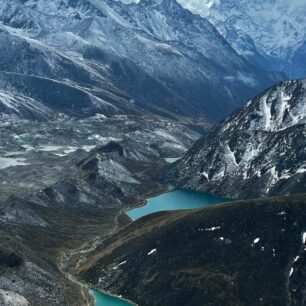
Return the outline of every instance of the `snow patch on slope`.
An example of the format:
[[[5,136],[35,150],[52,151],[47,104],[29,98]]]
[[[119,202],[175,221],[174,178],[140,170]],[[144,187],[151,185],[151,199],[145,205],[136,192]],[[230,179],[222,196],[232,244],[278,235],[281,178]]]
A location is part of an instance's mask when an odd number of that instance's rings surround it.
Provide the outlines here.
[[[0,289],[0,303],[2,298],[3,304],[3,306],[28,306],[30,305],[28,301],[22,296],[16,293],[11,291],[7,291],[2,289]]]

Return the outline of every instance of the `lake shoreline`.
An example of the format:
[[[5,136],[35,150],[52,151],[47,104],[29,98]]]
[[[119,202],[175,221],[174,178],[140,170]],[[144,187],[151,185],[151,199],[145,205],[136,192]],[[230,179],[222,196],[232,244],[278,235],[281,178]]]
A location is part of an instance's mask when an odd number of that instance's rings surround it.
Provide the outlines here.
[[[159,191],[154,191],[145,196],[142,200],[138,201],[139,203],[125,208],[121,211],[117,218],[123,215],[129,219],[130,221],[129,225],[130,224],[134,222],[136,221],[132,219],[131,219],[127,213],[129,211],[134,209],[143,207],[147,205],[148,201],[148,199],[163,195],[164,194],[166,194],[175,190],[176,188],[173,186],[168,185],[168,186]]]
[[[104,295],[108,297],[111,297],[123,302],[130,304],[130,306],[139,306],[139,305],[133,302],[126,298],[118,296],[118,295],[113,294],[109,292],[107,292],[101,289],[97,289],[93,287],[89,289],[88,292],[93,300],[93,306],[97,305],[96,304],[96,299],[97,301],[95,294],[94,296],[94,292],[96,292],[100,294]]]
[[[122,209],[120,215],[124,214],[130,221],[128,225],[130,225],[139,219],[156,213],[170,211],[182,211],[202,208],[221,204],[227,202],[232,201],[232,199],[223,198],[211,194],[195,191],[176,189],[172,186],[169,186],[162,188],[164,192],[160,190],[155,190],[146,196],[146,200],[140,200],[138,205],[133,205],[133,208]],[[91,289],[90,293],[93,294],[95,292],[102,295],[100,301],[95,302],[95,306],[103,306],[108,304],[103,300],[109,297],[115,298],[114,302],[109,304],[112,306],[122,306],[137,305],[129,300],[103,290]],[[120,305],[120,301],[129,303],[127,305],[123,303]],[[130,214],[137,212],[133,216]],[[148,255],[152,255],[149,251]],[[154,248],[151,252],[154,252]],[[96,288],[93,285],[92,288]]]
[[[177,189],[172,186],[165,191],[167,192],[157,194],[150,197],[141,205],[135,206],[134,208],[125,210],[125,213],[128,217],[133,222],[142,217],[152,214],[164,211],[185,210],[196,209],[218,204],[229,202],[233,201],[233,199],[221,197],[216,195],[204,192],[189,190],[181,189]],[[167,202],[165,203],[158,203],[163,200],[162,198]]]

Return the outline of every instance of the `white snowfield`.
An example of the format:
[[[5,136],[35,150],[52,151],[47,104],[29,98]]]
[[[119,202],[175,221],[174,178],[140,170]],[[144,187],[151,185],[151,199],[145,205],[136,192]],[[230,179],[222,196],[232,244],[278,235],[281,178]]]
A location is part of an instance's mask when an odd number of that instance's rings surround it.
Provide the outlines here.
[[[28,306],[30,305],[28,301],[22,296],[14,292],[10,291],[6,291],[2,289],[0,289],[0,305],[7,306]]]
[[[19,166],[28,165],[28,163],[26,163],[26,159],[24,158],[14,158],[4,157],[0,157],[0,169],[4,169],[10,167]]]

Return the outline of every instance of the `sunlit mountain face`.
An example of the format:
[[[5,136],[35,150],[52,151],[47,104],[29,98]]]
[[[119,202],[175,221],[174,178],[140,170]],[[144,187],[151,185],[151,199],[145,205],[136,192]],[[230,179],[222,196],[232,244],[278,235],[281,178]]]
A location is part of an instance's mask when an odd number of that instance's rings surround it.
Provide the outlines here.
[[[197,142],[184,158],[177,162],[170,171],[169,177],[175,176],[173,180],[179,187],[199,190],[234,198],[255,198],[259,196],[285,195],[304,192],[306,185],[305,142],[306,106],[305,102],[306,92],[306,80],[283,82],[272,87],[248,102],[245,106],[235,112],[219,126]]]

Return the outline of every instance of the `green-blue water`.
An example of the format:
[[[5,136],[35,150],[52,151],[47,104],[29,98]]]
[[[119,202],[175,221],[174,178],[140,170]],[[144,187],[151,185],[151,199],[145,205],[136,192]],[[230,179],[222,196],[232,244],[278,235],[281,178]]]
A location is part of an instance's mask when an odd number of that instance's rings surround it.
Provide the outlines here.
[[[134,221],[142,217],[156,212],[163,211],[177,210],[190,209],[201,208],[221,203],[230,201],[230,199],[223,198],[219,197],[206,193],[190,191],[182,190],[176,190],[171,192],[167,193],[148,199],[146,205],[141,207],[130,210],[126,212],[129,217]]]
[[[205,193],[182,190],[177,190],[167,193],[148,199],[146,205],[144,206],[127,211],[127,215],[134,221],[146,215],[161,211],[179,210],[188,209],[201,208],[221,203],[230,201],[230,199],[223,198],[215,196]],[[108,295],[95,290],[90,290],[90,294],[95,298],[95,306],[131,306],[131,304],[119,298]]]
[[[119,298],[108,295],[95,290],[90,290],[90,294],[95,298],[95,306],[130,306],[133,305]]]

